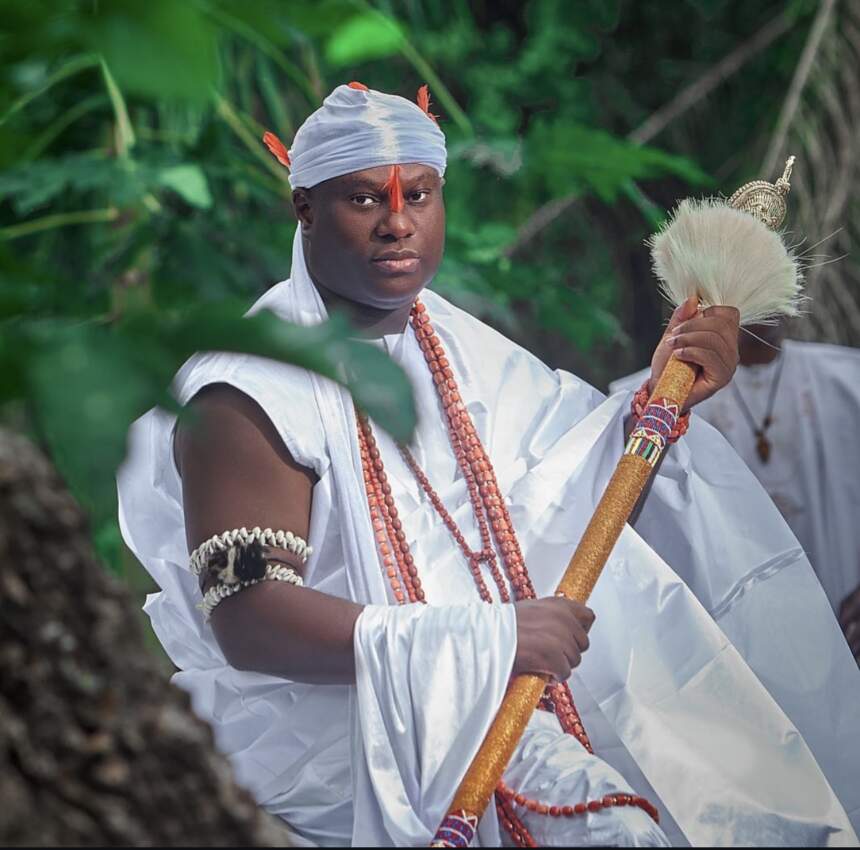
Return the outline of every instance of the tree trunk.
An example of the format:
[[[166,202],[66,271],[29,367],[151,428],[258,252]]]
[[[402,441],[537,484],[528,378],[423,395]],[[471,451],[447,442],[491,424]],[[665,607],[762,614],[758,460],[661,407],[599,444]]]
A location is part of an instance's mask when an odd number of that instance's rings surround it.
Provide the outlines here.
[[[104,571],[92,551],[83,514],[48,461],[26,439],[0,429],[0,795],[0,845],[235,845],[276,846],[286,843],[278,822],[259,811],[249,794],[235,785],[228,762],[214,750],[211,729],[192,713],[188,696],[167,681],[144,643],[133,605],[124,588]]]

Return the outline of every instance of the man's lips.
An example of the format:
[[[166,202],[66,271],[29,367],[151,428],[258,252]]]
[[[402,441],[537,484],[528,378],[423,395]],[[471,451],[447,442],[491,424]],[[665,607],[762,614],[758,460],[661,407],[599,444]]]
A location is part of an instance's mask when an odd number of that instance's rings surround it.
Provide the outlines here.
[[[414,251],[405,251],[403,252],[385,252],[372,260],[373,264],[382,271],[392,274],[408,274],[417,271],[420,264],[420,258]]]

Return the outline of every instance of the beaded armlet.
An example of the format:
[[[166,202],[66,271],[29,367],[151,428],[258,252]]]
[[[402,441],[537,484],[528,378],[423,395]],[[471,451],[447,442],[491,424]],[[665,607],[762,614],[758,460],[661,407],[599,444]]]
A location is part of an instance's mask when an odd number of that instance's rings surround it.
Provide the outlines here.
[[[195,575],[200,575],[208,565],[210,557],[217,552],[223,552],[238,544],[246,545],[255,541],[272,547],[285,549],[298,556],[302,563],[306,562],[312,551],[304,539],[290,532],[274,531],[270,528],[262,529],[254,527],[251,531],[244,527],[214,535],[195,549],[190,556],[190,570]]]
[[[232,530],[212,537],[195,549],[190,558],[191,571],[197,575],[205,574],[207,580],[214,580],[214,584],[204,593],[202,603],[198,606],[202,609],[205,621],[209,620],[214,610],[221,601],[247,587],[265,581],[282,581],[303,587],[303,579],[293,567],[267,558],[266,548],[273,547],[286,549],[296,555],[304,565],[312,551],[305,541],[290,532],[262,530],[258,527],[249,532],[245,528]]]

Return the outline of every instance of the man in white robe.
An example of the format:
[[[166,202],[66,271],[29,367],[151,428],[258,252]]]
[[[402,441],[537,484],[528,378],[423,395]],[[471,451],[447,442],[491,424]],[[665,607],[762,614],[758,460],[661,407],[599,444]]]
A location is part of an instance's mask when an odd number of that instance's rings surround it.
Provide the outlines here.
[[[804,549],[841,624],[852,652],[860,661],[860,454],[857,442],[846,438],[845,425],[860,420],[860,349],[785,339],[785,325],[758,326],[740,335],[740,361],[731,384],[698,405],[691,428],[698,417],[716,428],[737,452],[768,493]],[[649,369],[612,383],[610,390],[636,389],[647,376]]]
[[[397,605],[381,566],[367,501],[352,403],[340,386],[303,370],[251,356],[212,353],[195,356],[180,372],[173,388],[180,402],[196,406],[203,429],[175,431],[175,416],[155,408],[135,423],[119,480],[120,520],[125,539],[162,588],[145,605],[156,633],[180,671],[174,681],[187,689],[244,783],[266,809],[283,817],[303,839],[322,844],[419,846],[430,841],[504,694],[511,670],[537,668],[522,657],[529,640],[538,656],[557,622],[545,612],[583,613],[552,597],[509,605],[481,603],[462,554],[390,438],[374,429],[404,533],[430,604]],[[627,527],[589,602],[598,616],[582,659],[567,635],[551,639],[571,653],[556,669],[568,677],[596,755],[561,731],[554,716],[537,711],[504,777],[515,791],[558,808],[621,793],[644,795],[660,810],[660,828],[639,808],[612,806],[561,819],[526,810],[517,812],[539,845],[577,845],[853,845],[860,802],[856,773],[860,736],[855,719],[860,679],[809,566],[787,528],[713,432],[703,428],[671,449],[645,506],[663,520],[648,542]],[[550,596],[623,448],[630,393],[607,399],[568,373],[553,372],[519,347],[427,290],[421,295],[478,434],[489,455],[539,598]],[[419,235],[425,181],[436,191],[444,168],[444,138],[425,113],[404,99],[341,85],[302,128],[287,155],[299,218],[290,279],[272,288],[255,305],[291,322],[314,324],[327,316],[326,287],[344,283],[324,271],[338,251],[319,252],[321,220],[338,227],[337,209],[366,209],[381,240],[398,248],[394,255],[375,255],[392,284],[363,294],[394,293],[416,257],[405,250]],[[268,581],[225,599],[207,624],[199,611],[201,589],[188,568],[188,550],[213,535],[240,525],[278,527],[283,516],[314,546],[300,587]],[[437,392],[415,334],[403,321],[376,324],[376,340],[413,380],[419,417],[412,453],[467,540],[478,536],[466,487],[443,425]],[[408,205],[375,176],[382,167],[402,166]],[[481,845],[497,845],[505,838],[492,808],[477,827]],[[661,557],[661,548],[682,550],[686,584]],[[546,614],[547,635],[523,633],[538,609]],[[360,289],[369,278],[341,265],[342,276]],[[758,515],[754,534],[744,523],[751,513]],[[312,616],[324,599],[329,616]],[[342,189],[352,174],[363,186]]]

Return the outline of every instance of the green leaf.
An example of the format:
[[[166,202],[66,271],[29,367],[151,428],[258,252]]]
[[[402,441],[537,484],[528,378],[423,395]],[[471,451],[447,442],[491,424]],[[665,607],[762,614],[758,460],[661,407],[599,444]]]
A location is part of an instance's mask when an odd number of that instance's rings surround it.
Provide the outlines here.
[[[59,115],[32,140],[20,157],[21,162],[31,161],[42,154],[64,130],[89,113],[99,109],[109,100],[105,94],[97,93],[79,100],[71,107]]]
[[[111,494],[104,486],[124,457],[127,431],[131,422],[155,404],[174,407],[166,389],[175,371],[194,351],[227,350],[267,357],[314,371],[345,384],[358,405],[398,440],[409,441],[416,422],[411,387],[401,368],[373,345],[350,338],[353,332],[342,316],[313,327],[291,325],[267,311],[244,319],[236,304],[224,303],[171,314],[141,310],[115,328],[70,323],[65,321],[31,322],[0,340],[0,399],[19,397],[25,393],[32,402],[38,427],[49,445],[54,459],[76,494],[95,516],[106,517],[112,509]]]
[[[24,216],[69,192],[82,194],[98,191],[103,192],[109,199],[121,207],[136,202],[147,190],[146,180],[150,175],[133,160],[118,160],[96,153],[71,154],[53,159],[43,159],[0,173],[0,195],[12,200],[18,214]]]
[[[325,323],[309,327],[293,325],[266,311],[245,319],[235,304],[221,303],[198,307],[175,314],[140,315],[131,318],[125,327],[139,337],[154,340],[160,352],[170,352],[177,366],[195,351],[227,350],[271,358],[311,370],[344,384],[348,388],[357,404],[398,440],[409,441],[415,426],[416,417],[411,387],[402,369],[383,353],[370,344],[350,338],[354,333],[346,320],[338,316]]]
[[[15,399],[20,399],[26,394],[27,386],[24,369],[29,357],[32,353],[26,337],[20,333],[15,323],[5,322],[0,325],[0,403]]]
[[[212,198],[206,178],[201,168],[193,164],[184,164],[167,168],[161,171],[158,176],[158,182],[163,186],[170,189],[180,195],[188,204],[203,209],[209,209],[212,205]]]
[[[676,174],[694,185],[708,185],[712,179],[688,158],[670,154],[655,148],[640,146],[613,136],[604,130],[571,123],[536,122],[532,129],[527,147],[530,157],[527,168],[536,180],[542,180],[552,195],[559,196],[581,191],[592,191],[602,200],[608,203],[614,201],[620,193],[626,191],[630,181],[652,178],[665,174]]]
[[[523,160],[522,140],[518,138],[470,138],[460,142],[454,142],[448,146],[448,158],[449,162],[459,159],[467,161],[478,167],[484,167],[502,177],[510,177],[518,172],[522,166]]]
[[[87,326],[67,326],[57,322],[54,327],[42,329],[38,334],[41,343],[37,355],[31,358],[27,370],[30,392],[39,429],[49,444],[53,459],[75,493],[94,515],[103,516],[110,510],[110,494],[103,485],[124,458],[127,428],[162,392],[159,374],[138,367],[131,341],[111,334],[104,329]]]
[[[18,214],[24,216],[51,202],[77,194],[100,193],[103,198],[119,207],[126,207],[139,202],[148,191],[159,188],[167,188],[179,194],[188,204],[203,209],[210,209],[213,201],[205,174],[197,164],[185,163],[169,165],[132,159],[117,159],[94,153],[85,153],[50,159],[38,160],[0,174],[0,194],[12,200]]]
[[[211,88],[218,80],[216,29],[194,3],[171,0],[148,0],[144,3],[133,0],[114,0],[97,7],[97,18],[91,29],[93,45],[104,57],[120,88],[131,93],[162,99],[185,99],[201,102],[207,100]]]
[[[344,66],[372,59],[384,58],[399,53],[405,42],[405,35],[399,24],[390,17],[375,11],[367,11],[351,18],[337,28],[328,40],[325,50],[326,59],[336,66]]]
[[[58,83],[71,76],[95,66],[99,60],[97,56],[87,54],[75,56],[65,62],[40,85],[29,91],[14,102],[0,116],[0,125],[4,124],[11,116],[25,107],[33,100],[49,90]]]
[[[102,58],[101,65],[107,91],[116,119],[116,136],[117,149],[120,156],[126,156],[128,152],[136,143],[136,137],[128,113],[126,101],[115,80],[106,62]]]
[[[92,534],[94,547],[99,558],[117,575],[122,575],[123,557],[123,541],[117,519],[116,511],[111,511],[110,515],[104,520],[93,528]]]

